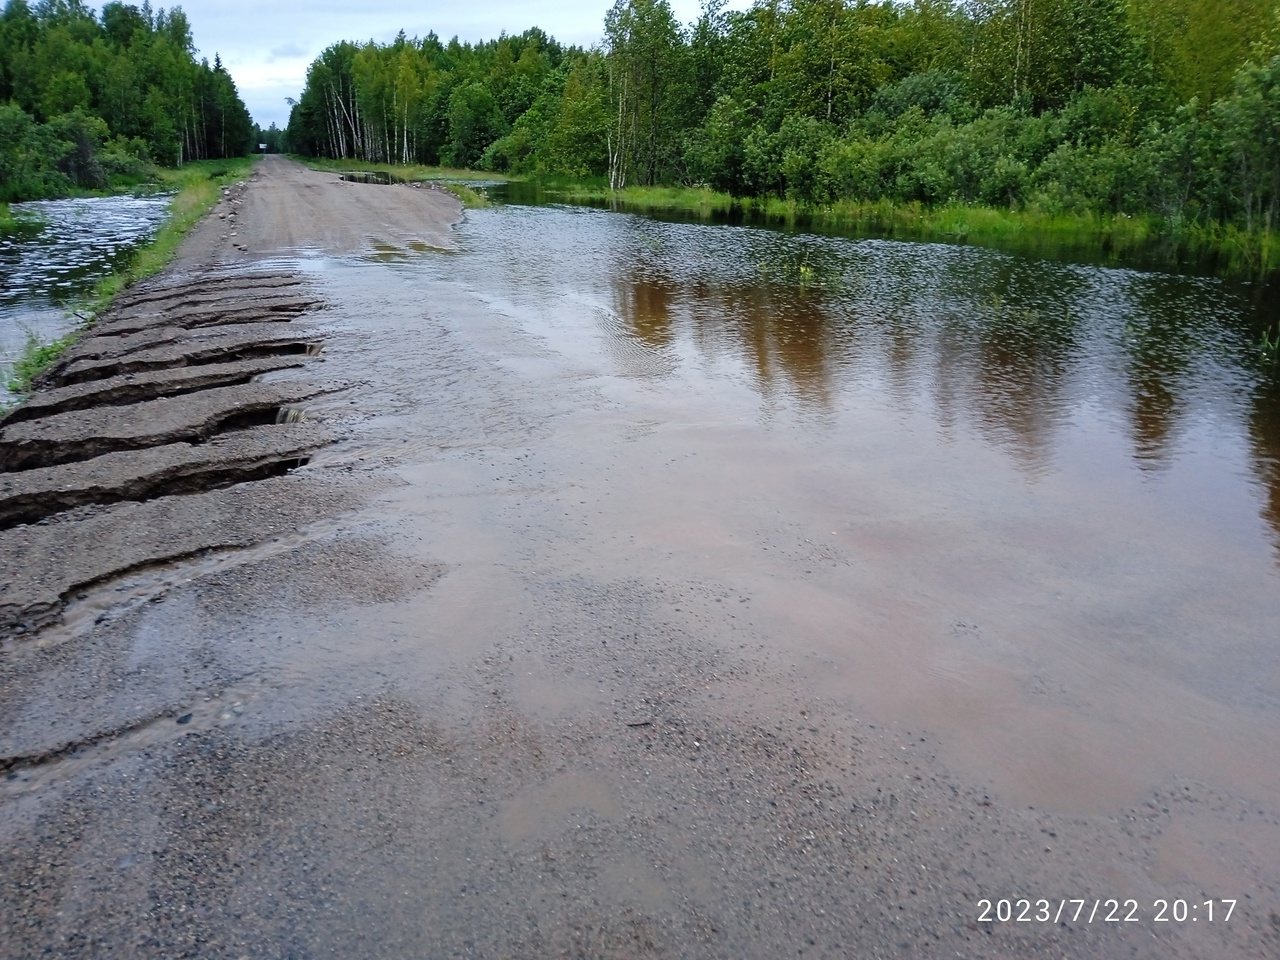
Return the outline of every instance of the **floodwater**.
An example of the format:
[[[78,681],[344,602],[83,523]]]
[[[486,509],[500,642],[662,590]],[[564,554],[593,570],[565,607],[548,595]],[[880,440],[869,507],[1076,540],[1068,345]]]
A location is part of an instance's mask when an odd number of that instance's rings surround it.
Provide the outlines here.
[[[10,206],[15,215],[30,214],[36,224],[13,235],[0,234],[0,369],[22,354],[30,335],[46,343],[68,332],[76,323],[68,309],[76,298],[89,292],[95,283],[125,263],[135,248],[151,238],[167,216],[169,195],[156,195],[143,197],[119,196],[16,203]]]
[[[502,206],[470,213],[458,231],[459,253],[382,250],[377,256],[459,337],[478,338],[492,316],[537,349],[495,348],[513,378],[560,385],[548,399],[525,398],[558,426],[537,442],[537,458],[561,486],[554,505],[581,521],[555,550],[585,552],[597,570],[726,585],[749,600],[750,617],[770,656],[814,690],[868,719],[945,732],[945,760],[1014,799],[1069,811],[1109,810],[1179,776],[1262,797],[1280,792],[1280,773],[1257,760],[1280,755],[1280,392],[1256,345],[1275,303],[1248,283],[1018,258],[992,250],[673,223],[582,208]]]

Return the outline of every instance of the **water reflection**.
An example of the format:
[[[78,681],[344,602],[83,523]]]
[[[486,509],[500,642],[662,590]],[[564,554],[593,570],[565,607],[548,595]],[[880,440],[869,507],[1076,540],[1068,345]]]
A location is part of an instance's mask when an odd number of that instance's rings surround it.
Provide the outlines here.
[[[686,335],[704,358],[713,361],[727,351],[745,358],[752,381],[765,398],[787,393],[818,410],[830,408],[833,375],[828,365],[838,353],[827,341],[831,331],[830,316],[822,288],[766,284],[719,284],[699,281],[687,286],[658,263],[637,263],[616,273],[613,305],[630,335],[656,350],[668,350]]]
[[[854,425],[857,409],[886,408],[906,418],[927,416],[943,439],[970,433],[1004,454],[1031,481],[1058,470],[1088,470],[1120,478],[1125,468],[1154,483],[1166,482],[1198,510],[1212,511],[1215,498],[1239,504],[1245,471],[1266,488],[1265,506],[1254,498],[1280,545],[1280,410],[1275,371],[1262,368],[1256,346],[1260,329],[1280,316],[1275,299],[1246,283],[1034,260],[976,248],[837,238],[750,228],[673,223],[575,208],[507,208],[476,215],[467,227],[488,255],[463,259],[488,275],[507,273],[516,297],[564,296],[599,305],[592,316],[619,374],[703,378],[751,385],[761,417],[831,428]],[[542,274],[556,279],[545,291],[529,280]],[[1127,468],[1113,458],[1127,449]]]

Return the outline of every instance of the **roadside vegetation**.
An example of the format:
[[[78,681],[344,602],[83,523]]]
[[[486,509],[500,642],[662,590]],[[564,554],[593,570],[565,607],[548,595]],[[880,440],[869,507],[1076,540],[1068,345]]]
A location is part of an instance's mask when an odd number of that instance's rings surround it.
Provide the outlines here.
[[[476,44],[400,35],[391,44],[336,42],[313,63],[285,136],[291,151],[360,163],[440,164],[576,183],[576,196],[654,210],[726,210],[908,237],[1002,244],[1045,240],[1061,249],[1156,256],[1169,262],[1208,261],[1236,273],[1280,268],[1280,10],[1269,0],[919,0],[791,0],[761,0],[746,11],[728,11],[716,0],[688,27],[677,23],[666,0],[618,0],[605,16],[602,44],[591,49],[563,46],[537,28]]]
[[[1091,211],[1051,213],[1037,207],[1005,208],[951,201],[934,205],[894,200],[815,202],[786,197],[738,197],[704,187],[627,187],[614,191],[602,183],[551,183],[542,186],[547,196],[575,203],[642,213],[718,222],[743,221],[792,228],[910,240],[976,244],[1047,256],[1131,263],[1142,262],[1208,265],[1238,276],[1280,270],[1280,232],[1252,234],[1234,225],[1171,220],[1151,214],[1097,213]]]
[[[89,320],[123,288],[160,270],[172,257],[182,237],[217,199],[219,186],[244,175],[251,162],[246,158],[258,132],[220,59],[196,61],[190,23],[181,9],[108,2],[98,12],[78,0],[32,3],[25,0],[7,0],[0,11],[0,233],[20,231],[25,221],[9,208],[9,202],[142,189],[173,191],[170,218],[151,243],[137,252],[126,269],[101,280],[75,314]],[[24,393],[38,374],[59,357],[78,335],[73,333],[50,344],[32,339],[14,367],[10,388]]]
[[[19,395],[29,392],[35,379],[61,356],[122,290],[161,271],[175,256],[182,240],[216,202],[223,187],[245,177],[254,163],[250,157],[189,163],[175,170],[161,170],[158,175],[163,188],[175,191],[169,207],[169,217],[150,243],[138,249],[126,267],[103,278],[73,312],[82,322],[81,329],[49,343],[43,343],[29,336],[23,355],[15,361],[8,388]]]
[[[138,249],[127,267],[108,276],[98,282],[88,300],[86,310],[94,314],[101,311],[122,290],[159,272],[172,261],[182,240],[217,201],[222,188],[247,176],[254,161],[251,157],[234,157],[225,159],[193,162],[176,169],[159,171],[159,180],[164,189],[175,191],[169,206],[168,218],[150,243]]]
[[[9,390],[17,394],[24,394],[30,391],[34,379],[61,356],[77,339],[79,333],[73,332],[51,342],[43,343],[32,334],[28,334],[24,352],[14,363],[10,378],[7,385]],[[0,405],[0,413],[4,412],[4,407]]]

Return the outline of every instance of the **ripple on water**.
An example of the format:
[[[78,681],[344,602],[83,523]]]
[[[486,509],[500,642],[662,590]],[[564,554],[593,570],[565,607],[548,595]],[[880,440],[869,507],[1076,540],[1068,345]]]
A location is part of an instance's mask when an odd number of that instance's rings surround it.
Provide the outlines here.
[[[20,355],[30,337],[47,342],[71,329],[74,320],[67,316],[65,305],[121,265],[138,245],[152,238],[166,217],[169,195],[154,195],[143,197],[121,196],[26,202],[11,205],[14,213],[27,214],[40,221],[39,231],[0,240],[0,366]]]

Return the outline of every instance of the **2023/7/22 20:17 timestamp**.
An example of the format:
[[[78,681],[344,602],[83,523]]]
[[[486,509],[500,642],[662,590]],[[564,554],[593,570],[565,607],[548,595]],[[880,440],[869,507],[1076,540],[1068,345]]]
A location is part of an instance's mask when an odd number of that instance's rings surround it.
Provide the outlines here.
[[[1145,902],[1134,899],[1045,899],[1016,898],[1012,899],[982,899],[978,901],[977,921],[982,922],[996,922],[1072,924],[1143,922],[1164,923],[1229,922],[1237,904],[1236,899],[1213,899],[1197,900],[1160,898]]]

